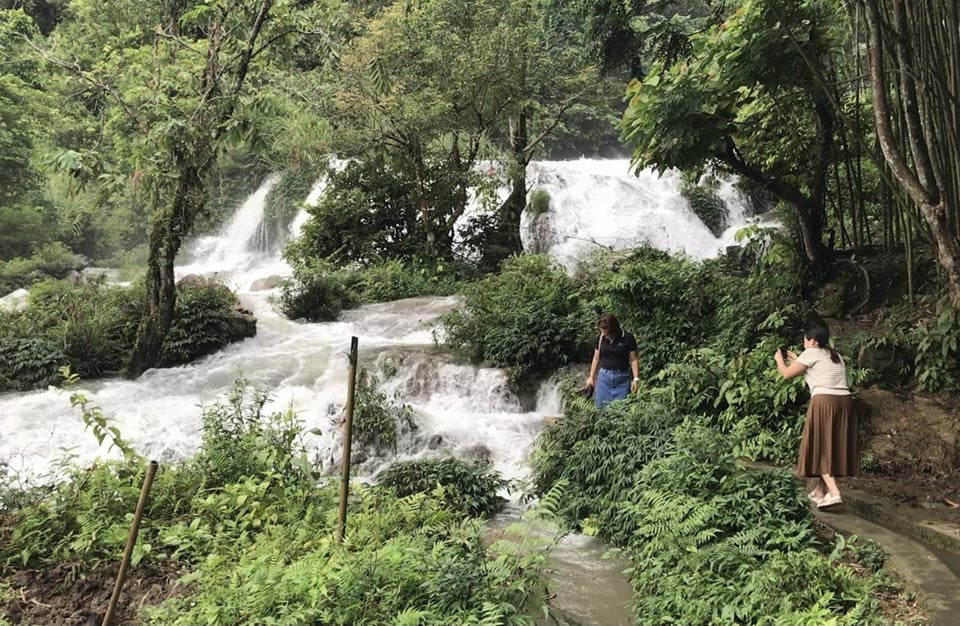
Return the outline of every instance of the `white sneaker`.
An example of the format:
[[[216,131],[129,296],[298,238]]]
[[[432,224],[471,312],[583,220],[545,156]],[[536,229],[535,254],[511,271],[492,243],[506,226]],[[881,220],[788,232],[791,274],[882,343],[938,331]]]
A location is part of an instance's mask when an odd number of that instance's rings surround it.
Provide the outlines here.
[[[817,503],[817,507],[822,509],[840,504],[842,504],[842,499],[840,495],[835,495],[827,494]]]
[[[815,492],[816,491],[811,491],[811,492],[807,494],[807,498],[812,502],[815,504],[819,504],[821,500],[822,500],[824,496],[817,496]]]

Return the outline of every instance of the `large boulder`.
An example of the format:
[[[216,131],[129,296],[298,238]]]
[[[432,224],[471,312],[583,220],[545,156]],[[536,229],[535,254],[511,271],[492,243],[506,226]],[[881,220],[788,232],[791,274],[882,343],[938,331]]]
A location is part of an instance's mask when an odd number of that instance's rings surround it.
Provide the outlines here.
[[[263,291],[273,289],[280,286],[283,282],[284,278],[278,275],[272,275],[265,278],[258,279],[251,284],[250,291]]]
[[[912,372],[915,354],[909,347],[894,345],[881,345],[867,344],[860,347],[857,357],[858,365],[874,371],[886,380],[897,380]]]
[[[209,279],[197,274],[189,274],[179,279],[175,284],[179,287],[191,286],[196,287],[204,287],[210,285],[212,281]]]
[[[25,289],[20,288],[0,298],[0,311],[19,312],[26,308],[27,298],[29,292]]]
[[[235,341],[255,336],[257,331],[257,318],[249,311],[237,305],[230,312],[229,318],[231,341]]]

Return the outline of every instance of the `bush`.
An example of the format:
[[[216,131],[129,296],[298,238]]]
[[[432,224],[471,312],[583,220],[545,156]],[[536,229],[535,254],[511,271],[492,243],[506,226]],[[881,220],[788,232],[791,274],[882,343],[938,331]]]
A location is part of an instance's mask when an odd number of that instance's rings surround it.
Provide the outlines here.
[[[573,394],[573,385],[569,383],[565,387],[565,415],[557,424],[545,429],[538,439],[531,461],[533,493],[542,497],[559,482],[567,485],[556,513],[568,522],[574,525],[604,513],[632,483],[637,472],[650,461],[668,452],[677,418],[666,412],[662,405],[632,396],[625,401],[612,404],[599,413],[591,400],[585,400]]]
[[[345,275],[345,279],[356,293],[361,303],[372,303],[385,302],[426,295],[449,295],[455,293],[458,288],[457,281],[472,275],[467,268],[448,262],[438,261],[433,265],[410,263],[392,260],[356,270],[341,270]]]
[[[75,268],[76,263],[74,254],[58,241],[42,247],[29,258],[15,258],[6,262],[0,261],[0,296],[21,288],[27,288],[35,283],[43,280],[63,278],[66,273]]]
[[[164,340],[160,357],[160,367],[167,367],[182,364],[217,351],[232,342],[246,336],[236,331],[232,323],[232,310],[238,303],[236,296],[225,286],[212,282],[208,282],[199,285],[183,284],[177,287],[178,291],[173,322]]]
[[[292,319],[303,318],[312,321],[334,321],[341,311],[363,304],[385,302],[426,295],[449,295],[457,291],[459,282],[473,277],[475,272],[465,265],[437,260],[433,263],[391,260],[364,267],[336,268],[327,263],[315,261],[295,269],[293,277],[283,283],[277,305],[281,313]]]
[[[883,624],[873,591],[881,583],[861,576],[818,550],[807,505],[791,473],[745,470],[736,463],[736,443],[713,429],[707,421],[688,419],[670,431],[670,418],[660,419],[641,399],[612,405],[600,415],[591,415],[585,403],[571,402],[572,411],[541,435],[534,463],[535,493],[546,494],[560,484],[565,491],[558,508],[567,519],[623,548],[633,566],[630,570],[635,597],[636,624],[793,623]]]
[[[689,349],[709,343],[715,330],[713,324],[716,301],[708,288],[717,278],[708,267],[683,258],[676,258],[651,248],[640,248],[628,258],[618,263],[612,271],[601,274],[588,288],[594,302],[601,308],[618,316],[624,329],[634,335],[642,349],[641,370],[648,375],[655,373]]]
[[[313,185],[318,177],[318,173],[311,170],[287,170],[282,173],[279,180],[270,190],[266,196],[264,203],[264,219],[260,226],[263,231],[260,237],[264,250],[277,250],[279,244],[286,241],[290,225],[300,209],[304,207],[304,203]]]
[[[317,261],[296,268],[293,277],[284,281],[276,306],[282,314],[291,319],[305,319],[312,322],[334,321],[343,309],[353,308],[359,304],[359,297],[344,282],[341,274],[329,264]]]
[[[19,337],[0,333],[0,391],[10,390],[24,391],[57,383],[58,369],[67,361],[61,348],[53,341],[40,337]]]
[[[83,377],[97,377],[123,368],[136,338],[143,305],[143,286],[122,287],[96,282],[74,284],[64,281],[44,281],[34,285],[28,298],[25,312],[0,314],[0,339],[12,360],[0,363],[0,389],[7,387],[23,390],[48,384],[52,380],[44,372],[51,372],[55,378],[56,367],[68,364],[73,372]],[[174,320],[161,352],[161,366],[178,365],[215,351],[245,335],[233,322],[231,310],[237,299],[226,287],[213,283],[180,286]],[[15,375],[10,373],[13,366],[20,372]]]
[[[527,255],[508,258],[499,274],[491,275],[463,289],[464,304],[442,318],[448,347],[465,350],[471,358],[495,366],[509,368],[511,379],[517,381],[529,375],[544,374],[578,357],[587,355],[591,331],[591,318],[581,300],[578,285],[544,256]]]
[[[718,180],[712,176],[706,181],[701,182],[699,174],[685,174],[682,178],[679,188],[680,194],[686,199],[694,213],[698,216],[705,226],[717,237],[723,234],[728,222],[728,212],[722,200],[717,194]]]
[[[546,190],[537,188],[533,190],[530,194],[528,205],[528,210],[534,215],[540,215],[549,211],[550,209],[550,195]]]
[[[453,458],[407,461],[394,463],[377,475],[378,485],[391,489],[399,498],[418,493],[432,493],[439,485],[444,488],[444,502],[453,509],[465,511],[469,516],[488,516],[500,510],[506,501],[497,492],[507,486],[507,482],[487,463],[479,462],[469,463]]]
[[[404,434],[416,429],[412,407],[395,398],[391,399],[377,390],[375,384],[364,370],[358,373],[355,410],[353,417],[353,441],[361,446],[371,447],[377,450],[390,449],[396,451],[398,438]]]
[[[240,382],[227,400],[204,411],[202,445],[196,459],[167,464],[157,473],[133,555],[133,566],[165,563],[165,571],[186,572],[178,584],[182,592],[157,607],[145,607],[139,618],[154,626],[208,623],[239,623],[410,624],[530,623],[526,613],[547,601],[540,576],[545,557],[539,552],[516,556],[484,543],[482,521],[465,519],[467,501],[483,508],[503,482],[485,469],[440,469],[434,476],[462,495],[452,509],[431,479],[428,491],[398,498],[385,489],[353,488],[345,542],[336,542],[337,487],[321,479],[297,439],[302,426],[288,413],[265,415],[266,396]],[[69,565],[70,579],[113,567],[122,550],[145,468],[141,459],[121,462],[104,462],[72,472],[69,479],[32,493],[32,499],[4,497],[4,501],[23,502],[21,509],[0,511],[0,560],[10,573],[22,568]],[[45,616],[55,622],[58,615],[53,612]]]

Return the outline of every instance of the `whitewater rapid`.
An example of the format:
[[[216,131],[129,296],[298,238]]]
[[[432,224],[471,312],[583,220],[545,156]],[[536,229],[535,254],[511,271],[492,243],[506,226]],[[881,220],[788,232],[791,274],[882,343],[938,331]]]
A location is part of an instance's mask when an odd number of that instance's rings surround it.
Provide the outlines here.
[[[237,291],[242,302],[258,319],[257,335],[185,366],[151,370],[135,381],[112,379],[84,381],[82,388],[140,454],[165,462],[191,455],[200,441],[201,407],[222,398],[239,377],[270,393],[273,410],[293,409],[304,426],[308,443],[324,459],[340,446],[336,407],[345,401],[347,353],[351,335],[360,337],[361,364],[377,376],[381,390],[412,405],[420,433],[397,450],[399,459],[435,453],[437,446],[455,454],[488,455],[497,470],[511,478],[526,474],[524,460],[545,419],[562,412],[553,384],[547,381],[529,398],[519,398],[510,388],[504,370],[477,367],[440,352],[433,344],[437,318],[457,304],[454,298],[427,297],[367,306],[344,313],[337,322],[309,324],[289,321],[276,313],[270,301],[275,292],[252,289],[259,279],[291,273],[278,250],[263,250],[256,237],[264,216],[264,199],[278,178],[271,175],[239,208],[218,235],[195,240],[176,273],[214,275]],[[678,175],[630,174],[625,160],[532,163],[530,180],[551,194],[549,228],[538,236],[553,259],[568,266],[588,247],[598,245],[624,249],[642,242],[697,258],[715,255],[731,237],[714,238],[677,193]],[[70,407],[68,392],[55,388],[30,392],[0,394],[0,460],[22,475],[51,476],[65,457],[79,463],[112,453],[85,430],[77,410]],[[731,215],[731,232],[743,222],[743,203],[731,186],[720,189]],[[290,237],[296,237],[309,215],[302,210],[291,225]],[[322,180],[313,188],[306,202],[316,202],[325,189]],[[383,368],[384,359],[400,354],[399,367]],[[529,216],[524,217],[525,240],[532,236]],[[361,469],[374,473],[379,461],[375,459]]]

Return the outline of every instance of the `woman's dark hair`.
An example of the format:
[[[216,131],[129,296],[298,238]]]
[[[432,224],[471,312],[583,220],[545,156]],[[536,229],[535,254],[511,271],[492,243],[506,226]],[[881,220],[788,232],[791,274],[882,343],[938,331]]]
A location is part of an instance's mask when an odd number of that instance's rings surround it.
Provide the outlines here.
[[[829,344],[829,331],[825,326],[815,325],[807,329],[804,335],[805,338],[815,340],[820,348],[826,350],[830,353],[831,361],[835,363],[841,362],[841,357]]]
[[[622,330],[619,321],[615,315],[609,313],[605,313],[600,316],[597,321],[597,326],[599,330],[608,332],[608,334],[615,336],[622,336]]]

